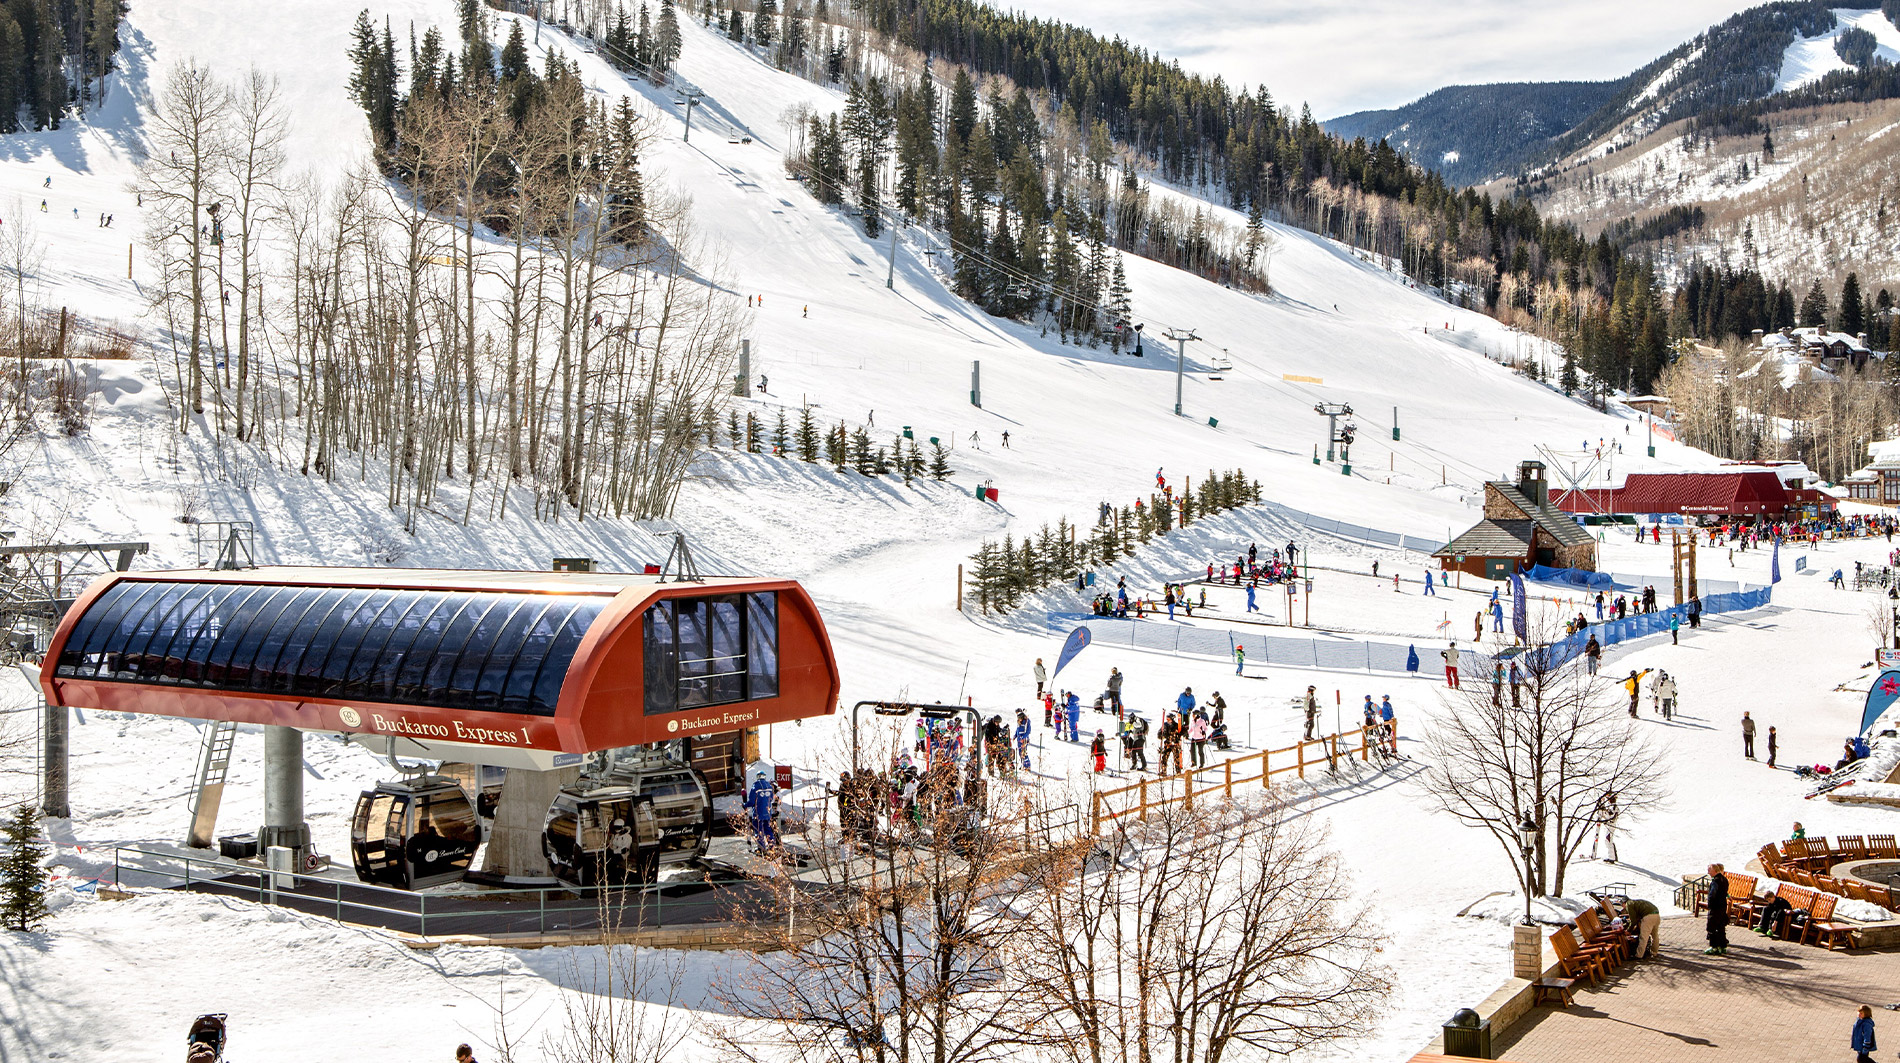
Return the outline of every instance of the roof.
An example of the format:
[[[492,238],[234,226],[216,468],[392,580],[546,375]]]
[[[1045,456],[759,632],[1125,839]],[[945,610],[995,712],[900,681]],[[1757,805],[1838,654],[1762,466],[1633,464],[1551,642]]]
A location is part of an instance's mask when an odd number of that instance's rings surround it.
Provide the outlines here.
[[[1529,552],[1535,522],[1528,520],[1514,520],[1496,521],[1486,519],[1459,535],[1431,556],[1460,556],[1525,558]]]
[[[1619,513],[1672,513],[1730,515],[1775,514],[1783,512],[1794,499],[1775,471],[1757,469],[1744,471],[1702,471],[1671,473],[1630,473],[1624,485],[1611,491],[1608,506],[1603,505],[1602,493],[1558,492],[1555,497],[1557,504],[1572,513],[1601,509]],[[1594,498],[1597,504],[1594,508],[1587,499]]]
[[[49,704],[403,738],[406,752],[545,770],[552,760],[515,755],[529,750],[574,754],[824,714],[835,707],[839,672],[815,604],[794,580],[722,577],[688,582],[631,574],[287,567],[241,571],[113,572],[93,582],[68,611],[50,643],[41,679]]]
[[[1496,490],[1513,505],[1525,514],[1562,546],[1574,546],[1594,542],[1593,537],[1562,510],[1547,503],[1541,506],[1536,504],[1514,484],[1506,482],[1498,482],[1486,485]]]
[[[1900,439],[1870,441],[1868,448],[1870,459],[1870,467],[1891,467],[1900,466]]]

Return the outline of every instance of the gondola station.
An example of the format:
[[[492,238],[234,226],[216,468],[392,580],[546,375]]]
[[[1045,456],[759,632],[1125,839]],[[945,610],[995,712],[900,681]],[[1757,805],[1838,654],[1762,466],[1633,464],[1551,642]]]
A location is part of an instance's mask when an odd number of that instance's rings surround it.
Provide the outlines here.
[[[209,720],[206,760],[220,730],[227,751],[236,724],[264,725],[265,813],[255,844],[273,869],[302,869],[312,846],[303,808],[303,739],[307,732],[335,733],[384,755],[441,762],[427,774],[405,774],[361,794],[352,823],[352,861],[363,882],[421,890],[462,880],[486,840],[483,870],[492,882],[560,880],[578,886],[652,880],[664,865],[703,856],[713,829],[713,798],[741,790],[761,725],[831,713],[837,704],[840,674],[821,618],[810,596],[792,580],[570,572],[498,572],[284,567],[234,571],[118,572],[99,578],[75,601],[51,638],[40,679],[48,704]],[[193,843],[210,845],[217,799],[202,774]]]

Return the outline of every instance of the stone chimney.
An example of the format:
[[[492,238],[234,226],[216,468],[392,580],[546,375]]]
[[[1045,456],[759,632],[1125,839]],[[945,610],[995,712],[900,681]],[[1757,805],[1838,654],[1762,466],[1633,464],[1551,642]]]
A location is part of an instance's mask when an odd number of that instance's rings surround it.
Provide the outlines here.
[[[1518,489],[1536,506],[1544,506],[1547,502],[1546,466],[1541,462],[1531,460],[1520,463],[1518,470]]]

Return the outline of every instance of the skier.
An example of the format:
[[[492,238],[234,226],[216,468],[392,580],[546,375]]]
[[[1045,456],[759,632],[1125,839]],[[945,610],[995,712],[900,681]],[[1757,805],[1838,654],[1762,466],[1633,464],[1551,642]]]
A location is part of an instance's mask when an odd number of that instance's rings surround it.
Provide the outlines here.
[[[1677,684],[1675,678],[1666,672],[1660,672],[1658,679],[1652,688],[1652,692],[1657,701],[1660,713],[1663,719],[1668,720],[1672,718],[1677,696]]]
[[[1315,686],[1309,685],[1302,701],[1304,712],[1304,729],[1303,740],[1315,740],[1315,734],[1318,708]]]
[[[1587,672],[1593,676],[1597,674],[1602,651],[1601,646],[1596,636],[1592,633],[1585,646],[1584,653]]]
[[[1236,675],[1243,674],[1245,659],[1245,654],[1244,645],[1236,641],[1234,648],[1234,655],[1236,662]]]
[[[1162,468],[1158,466],[1155,476],[1156,486],[1157,490],[1165,489],[1166,483]]]
[[[1371,576],[1376,579],[1378,576],[1379,561],[1375,560],[1371,564]]]
[[[1106,745],[1103,731],[1098,729],[1091,744],[1090,751],[1093,758],[1093,772],[1099,774],[1106,772]]]
[[[1191,687],[1186,687],[1182,693],[1177,698],[1177,709],[1184,719],[1193,711],[1196,705],[1196,700],[1192,694]]]
[[[1447,649],[1441,651],[1441,657],[1444,661],[1447,686],[1453,689],[1460,689],[1458,668],[1459,664],[1459,653],[1455,641],[1452,641]]]
[[[1036,693],[1039,699],[1043,694],[1047,678],[1045,665],[1041,658],[1037,658],[1032,669],[1032,672],[1036,682]]]
[[[1145,740],[1148,729],[1145,719],[1137,715],[1130,714],[1125,719],[1126,736],[1124,744],[1129,756],[1131,768],[1144,771],[1150,770],[1145,753]]]
[[[1119,719],[1123,714],[1123,707],[1121,695],[1124,678],[1117,667],[1112,667],[1106,685],[1106,691],[1111,709]]]
[[[1395,713],[1389,695],[1383,695],[1380,709],[1380,715],[1383,727],[1390,744],[1390,750],[1394,755],[1398,754],[1396,723]]]
[[[1606,863],[1616,864],[1618,856],[1615,837],[1615,824],[1618,812],[1616,791],[1608,790],[1596,803],[1594,813],[1596,824],[1596,831],[1593,835],[1591,859],[1597,859],[1598,841],[1601,840],[1607,852]]]
[[[1257,605],[1255,588],[1250,584],[1246,589],[1246,612],[1256,612],[1260,611]]]
[[[1009,448],[1009,441],[1010,435],[1008,431],[1003,431],[1001,439],[1002,446],[1005,450]]]
[[[1649,673],[1650,669],[1646,669],[1641,672],[1632,669],[1623,684],[1629,696],[1628,712],[1631,718],[1637,718],[1638,712],[1641,678]]]
[[[1031,770],[1031,760],[1029,752],[1029,745],[1031,733],[1031,725],[1028,715],[1024,710],[1017,709],[1014,735],[1015,745],[1021,767],[1025,772]]]
[[[1079,724],[1081,712],[1081,705],[1079,696],[1072,691],[1066,693],[1066,703],[1069,737],[1070,741],[1079,741]]]
[[[773,821],[773,814],[777,801],[777,789],[764,771],[759,771],[747,795],[747,804],[755,835],[758,852],[762,854],[777,844],[778,839]]]
[[[1493,632],[1500,633],[1504,633],[1504,621],[1502,608],[1500,603],[1494,599],[1490,606],[1494,624]]]
[[[1431,571],[1427,569],[1424,575],[1424,596],[1436,596],[1434,586],[1434,578]]]
[[[1518,662],[1514,656],[1509,665],[1508,676],[1511,690],[1513,709],[1521,708],[1522,675]]]

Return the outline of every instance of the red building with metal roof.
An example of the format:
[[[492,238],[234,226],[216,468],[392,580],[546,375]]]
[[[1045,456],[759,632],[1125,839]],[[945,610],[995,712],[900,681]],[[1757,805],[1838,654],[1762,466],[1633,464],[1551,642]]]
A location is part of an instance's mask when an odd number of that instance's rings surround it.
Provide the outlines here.
[[[1631,473],[1622,487],[1556,491],[1551,499],[1558,508],[1573,514],[1675,514],[1729,518],[1762,517],[1773,519],[1797,516],[1812,508],[1832,509],[1830,502],[1820,492],[1787,486],[1774,472],[1766,470],[1734,470],[1667,473]]]

